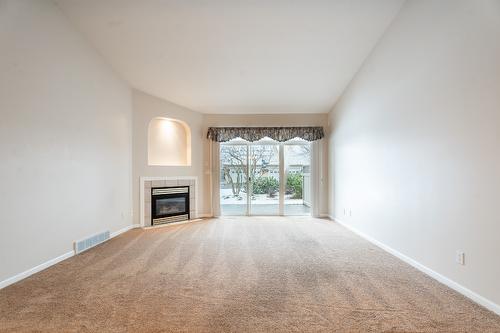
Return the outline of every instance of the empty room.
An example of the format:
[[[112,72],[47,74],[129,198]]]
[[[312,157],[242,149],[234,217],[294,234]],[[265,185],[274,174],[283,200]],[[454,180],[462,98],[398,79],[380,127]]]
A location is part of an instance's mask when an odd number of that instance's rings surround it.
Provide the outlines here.
[[[500,333],[500,199],[500,0],[0,0],[0,321],[0,332],[396,332],[400,333],[457,332]]]

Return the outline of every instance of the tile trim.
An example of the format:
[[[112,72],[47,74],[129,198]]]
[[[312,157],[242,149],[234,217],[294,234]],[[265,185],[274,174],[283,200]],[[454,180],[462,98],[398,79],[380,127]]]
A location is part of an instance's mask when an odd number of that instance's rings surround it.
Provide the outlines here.
[[[195,210],[196,218],[201,217],[198,213],[199,205],[198,206],[199,200],[199,194],[198,196],[199,188],[198,176],[141,176],[139,182],[140,182],[139,186],[140,194],[139,202],[140,206],[139,213],[140,214],[139,218],[140,224],[139,222],[140,227],[147,227],[145,224],[145,198],[144,187],[146,181],[154,181],[161,180],[165,181],[172,180],[194,180],[195,194]]]

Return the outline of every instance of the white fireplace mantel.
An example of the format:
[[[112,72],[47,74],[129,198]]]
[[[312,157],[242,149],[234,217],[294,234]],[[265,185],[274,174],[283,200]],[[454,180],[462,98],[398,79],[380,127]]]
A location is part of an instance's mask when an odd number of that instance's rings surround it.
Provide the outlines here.
[[[194,211],[194,215],[190,216],[191,219],[196,219],[198,216],[198,188],[199,186],[198,181],[198,177],[194,176],[173,176],[165,177],[167,176],[149,177],[144,176],[140,178],[140,223],[141,227],[147,227],[146,222],[146,205],[145,186],[147,181],[154,182],[160,182],[159,186],[169,186],[184,185],[188,185],[183,183],[186,181],[194,181],[194,185],[190,185],[194,187]],[[175,184],[169,184],[166,182],[178,182]]]

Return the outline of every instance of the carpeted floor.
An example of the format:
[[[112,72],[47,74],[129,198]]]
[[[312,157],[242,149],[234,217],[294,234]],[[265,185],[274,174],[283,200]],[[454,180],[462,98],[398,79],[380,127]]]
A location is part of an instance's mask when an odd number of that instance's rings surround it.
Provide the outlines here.
[[[258,217],[235,217],[146,230],[135,229],[89,251],[72,258],[0,291],[0,332],[292,332],[500,332],[500,317],[488,311],[374,246],[333,222],[308,218]]]

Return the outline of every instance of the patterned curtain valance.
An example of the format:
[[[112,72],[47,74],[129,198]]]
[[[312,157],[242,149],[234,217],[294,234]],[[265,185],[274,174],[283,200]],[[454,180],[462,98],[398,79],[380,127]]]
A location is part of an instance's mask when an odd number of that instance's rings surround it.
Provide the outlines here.
[[[207,134],[207,138],[213,141],[220,142],[225,142],[237,138],[241,138],[247,141],[253,142],[261,139],[267,137],[280,142],[284,142],[296,138],[300,138],[309,141],[313,141],[321,139],[324,137],[324,132],[323,127],[210,127]]]

